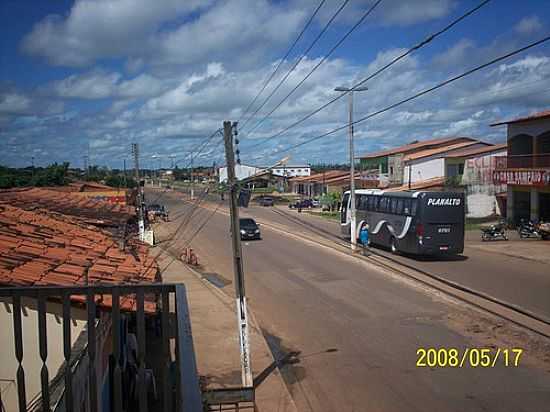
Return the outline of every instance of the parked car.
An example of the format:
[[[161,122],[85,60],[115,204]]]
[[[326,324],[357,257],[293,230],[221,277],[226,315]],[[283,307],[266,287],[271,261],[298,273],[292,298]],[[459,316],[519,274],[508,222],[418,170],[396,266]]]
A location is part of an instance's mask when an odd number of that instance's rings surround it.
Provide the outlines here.
[[[151,204],[146,207],[147,211],[148,218],[153,221],[160,219],[165,220],[163,221],[168,221],[168,213],[164,206],[163,205],[155,204]]]
[[[261,240],[261,235],[260,231],[259,226],[254,219],[250,218],[240,218],[239,221],[240,234],[241,240],[247,240],[254,239]]]
[[[262,206],[274,206],[274,199],[270,197],[263,197],[259,199],[259,205]]]
[[[300,208],[304,209],[306,208],[310,208],[314,207],[313,202],[311,199],[302,199],[304,200],[299,200],[293,203],[289,204],[289,208]]]
[[[319,207],[320,207],[321,204],[319,200],[315,199],[312,199],[312,206],[316,208]]]

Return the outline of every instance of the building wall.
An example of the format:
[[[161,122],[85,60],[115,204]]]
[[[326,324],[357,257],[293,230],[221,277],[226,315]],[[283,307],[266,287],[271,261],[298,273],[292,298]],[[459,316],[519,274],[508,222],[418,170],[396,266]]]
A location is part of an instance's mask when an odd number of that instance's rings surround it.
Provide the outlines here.
[[[411,175],[411,183],[422,181],[429,179],[445,176],[445,158],[437,158],[434,159],[422,161],[411,162],[406,165],[404,169],[404,176],[403,180],[404,184],[409,183],[409,172]]]
[[[546,185],[536,186],[525,186],[513,184],[508,184],[508,191],[507,208],[508,212],[507,219],[512,222],[518,222],[520,218],[524,218],[536,221],[546,216],[542,216],[550,207],[547,196],[540,195],[550,193],[550,186]],[[533,153],[539,153],[539,150],[537,137],[546,132],[550,131],[550,119],[538,119],[530,121],[514,124],[509,124],[507,128],[507,135],[509,144],[512,137],[522,134],[526,134],[533,137]],[[533,169],[542,169],[534,167]]]
[[[403,184],[404,172],[403,168],[404,166],[403,158],[403,154],[397,154],[388,157],[388,181],[390,185],[399,185]]]
[[[236,164],[235,167],[235,175],[237,179],[241,180],[249,177],[260,172],[262,169],[256,167],[244,165],[240,165]],[[221,183],[227,181],[227,167],[220,167],[219,170],[219,182]]]
[[[311,170],[310,166],[289,166],[285,167],[277,168],[272,169],[273,175],[291,178],[293,177],[310,176],[311,174]]]
[[[10,299],[5,299],[0,306],[0,323],[3,329],[0,335],[0,362],[2,366],[0,372],[2,399],[7,411],[18,411],[16,376],[18,364],[15,354],[13,323],[13,307]],[[23,361],[25,376],[25,385],[28,402],[41,392],[40,377],[42,362],[40,356],[38,328],[38,314],[35,300],[22,299]],[[57,303],[48,302],[46,306],[47,347],[48,351],[47,363],[50,380],[54,377],[64,360],[63,352],[62,305]],[[80,333],[85,329],[87,319],[85,310],[73,307],[71,313],[72,318],[71,327],[71,346],[75,342]]]
[[[550,119],[541,119],[537,120],[515,124],[509,124],[507,130],[507,135],[508,139],[509,139],[519,134],[527,134],[531,136],[537,136],[545,132],[550,130]]]

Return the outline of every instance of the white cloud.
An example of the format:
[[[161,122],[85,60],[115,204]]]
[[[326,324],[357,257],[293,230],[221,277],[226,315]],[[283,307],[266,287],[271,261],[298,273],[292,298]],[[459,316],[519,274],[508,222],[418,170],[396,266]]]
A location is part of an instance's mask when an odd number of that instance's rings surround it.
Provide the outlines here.
[[[514,28],[517,33],[525,35],[531,34],[537,32],[541,30],[543,26],[538,16],[531,16],[529,17],[525,17],[520,20]]]
[[[82,66],[93,62],[97,59],[108,57],[141,55],[144,50],[149,51],[147,45],[150,37],[158,28],[161,23],[186,15],[210,4],[208,0],[164,0],[160,2],[153,2],[146,0],[76,0],[67,16],[50,15],[35,25],[32,31],[22,40],[22,49],[27,53],[47,58],[53,65]]]
[[[131,98],[151,96],[158,94],[169,86],[159,79],[150,75],[145,73],[131,79],[123,80],[120,73],[113,72],[109,73],[102,70],[93,70],[82,74],[73,75],[61,80],[53,82],[41,89],[46,92],[62,98],[74,98],[91,100],[109,98],[109,97],[126,99]]]
[[[31,104],[31,102],[29,98],[21,94],[13,93],[9,93],[0,95],[0,114],[19,114],[27,112]]]
[[[434,63],[439,66],[446,66],[460,65],[464,62],[468,55],[468,52],[474,48],[474,44],[471,40],[467,39],[462,39],[449,48],[444,52],[434,57]]]

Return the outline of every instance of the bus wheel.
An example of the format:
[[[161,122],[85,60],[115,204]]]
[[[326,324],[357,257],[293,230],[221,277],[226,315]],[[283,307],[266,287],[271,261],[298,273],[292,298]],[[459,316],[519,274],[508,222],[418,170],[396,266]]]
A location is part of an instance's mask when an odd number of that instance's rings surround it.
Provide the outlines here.
[[[396,241],[395,237],[392,236],[390,239],[390,247],[392,254],[399,254],[399,250],[398,250],[396,245]]]

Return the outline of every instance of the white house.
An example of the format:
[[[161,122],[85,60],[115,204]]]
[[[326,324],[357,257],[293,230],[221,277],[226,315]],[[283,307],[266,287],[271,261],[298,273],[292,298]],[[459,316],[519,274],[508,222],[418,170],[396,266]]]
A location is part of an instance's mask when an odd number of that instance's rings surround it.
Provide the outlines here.
[[[238,180],[241,180],[257,174],[264,169],[258,167],[245,165],[241,164],[242,165],[236,164],[235,167],[235,175]],[[221,183],[226,182],[228,178],[227,175],[227,167],[225,166],[218,169],[219,182]]]
[[[446,177],[450,177],[463,174],[464,161],[460,162],[450,161],[446,160],[448,155],[468,149],[471,150],[491,146],[491,144],[473,140],[436,148],[424,150],[404,156],[403,181],[404,184],[413,183],[435,178]]]
[[[296,177],[311,176],[311,169],[310,165],[293,165],[295,166],[287,165],[281,165],[283,166],[273,168],[272,171],[273,175],[285,177],[289,178]]]
[[[506,144],[495,145],[479,142],[473,144],[464,144],[460,147],[452,147],[433,149],[413,154],[409,158],[405,157],[404,180],[405,184],[409,182],[414,183],[436,178],[444,178],[449,186],[458,185],[464,186],[466,201],[466,213],[468,217],[477,218],[485,217],[501,213],[502,211],[497,200],[497,194],[507,191],[504,185],[494,185],[492,178],[498,158],[506,155],[507,149]]]

